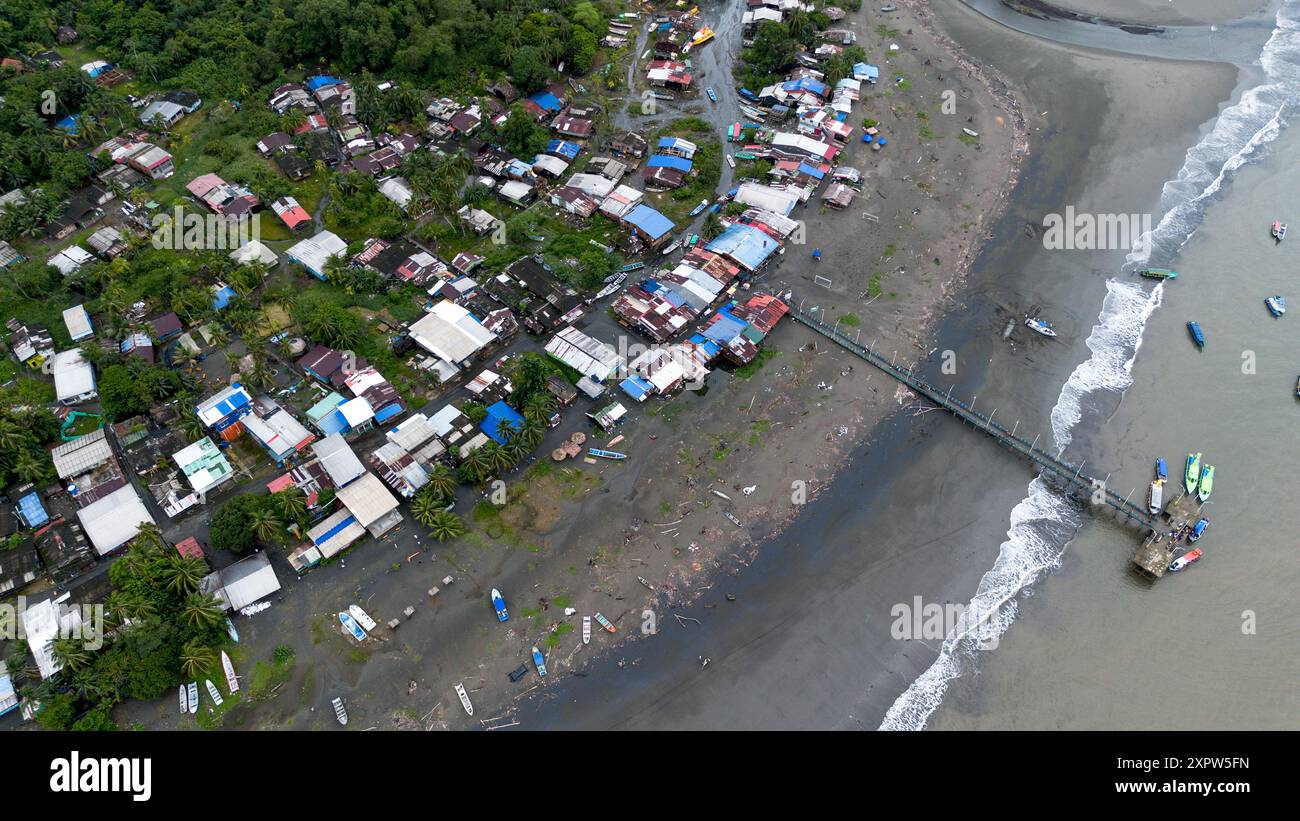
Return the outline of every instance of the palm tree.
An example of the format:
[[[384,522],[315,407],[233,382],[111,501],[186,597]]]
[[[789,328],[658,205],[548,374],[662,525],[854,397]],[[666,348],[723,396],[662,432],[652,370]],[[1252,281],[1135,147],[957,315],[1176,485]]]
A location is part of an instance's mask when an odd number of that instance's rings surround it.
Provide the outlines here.
[[[549,392],[541,391],[532,394],[525,403],[523,409],[523,414],[526,420],[547,423],[555,410],[555,399]]]
[[[461,472],[468,482],[478,484],[492,472],[492,464],[490,456],[485,447],[480,447],[469,454],[461,463]]]
[[[203,672],[213,667],[216,662],[216,652],[211,648],[205,646],[196,638],[185,645],[181,653],[182,672],[185,677],[193,679]]]
[[[185,557],[178,554],[170,556],[162,575],[168,587],[177,593],[183,595],[188,595],[197,591],[201,580],[206,575],[207,567],[205,561],[197,557]]]
[[[441,543],[461,536],[465,531],[465,526],[463,520],[451,512],[439,511],[434,515],[429,527],[431,535]]]
[[[253,510],[249,515],[249,524],[258,538],[265,543],[269,543],[275,540],[283,530],[284,525],[275,511],[267,506],[263,505]]]
[[[279,512],[283,520],[295,522],[301,519],[306,514],[306,498],[300,490],[294,488],[273,494]]]
[[[152,522],[144,522],[139,525],[136,538],[140,540],[141,544],[146,546],[146,550],[150,552],[155,552],[164,546],[164,541],[160,530],[157,524]]]
[[[87,649],[83,640],[76,637],[67,637],[54,640],[51,644],[51,649],[55,659],[65,668],[72,672],[80,669],[90,662],[92,656],[91,652]]]
[[[416,495],[411,502],[411,512],[416,521],[427,527],[431,527],[436,520],[437,514],[443,511],[446,505],[435,493],[429,491],[428,486]]]
[[[208,628],[215,627],[223,622],[225,615],[225,606],[216,596],[193,593],[186,598],[182,614],[189,626],[199,628],[204,627]]]
[[[454,495],[457,483],[451,470],[444,464],[438,463],[431,469],[425,489],[441,500],[448,499]]]

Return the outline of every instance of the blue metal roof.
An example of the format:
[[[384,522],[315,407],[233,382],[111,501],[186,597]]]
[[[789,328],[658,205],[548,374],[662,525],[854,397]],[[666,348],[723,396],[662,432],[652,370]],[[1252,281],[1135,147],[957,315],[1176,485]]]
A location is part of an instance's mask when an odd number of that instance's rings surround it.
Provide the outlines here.
[[[829,88],[826,84],[808,77],[804,77],[797,80],[787,81],[782,84],[783,89],[787,91],[808,91],[823,97],[828,93]]]
[[[799,167],[799,171],[820,180],[824,178],[824,172],[818,168],[806,164],[801,162]]]
[[[581,147],[576,143],[568,141],[556,139],[551,139],[547,145],[546,152],[571,160],[575,159],[581,151]]]
[[[516,411],[503,401],[498,401],[487,408],[487,415],[480,426],[484,433],[500,444],[505,444],[508,439],[510,428],[517,430],[524,424],[524,418]]]
[[[337,78],[327,75],[317,75],[307,79],[306,84],[309,89],[313,92],[325,86],[340,84],[342,81]]]
[[[647,163],[647,167],[651,168],[660,167],[667,167],[687,173],[691,171],[693,165],[692,161],[675,155],[668,155],[658,154],[650,157]]]
[[[320,419],[317,425],[326,436],[336,433],[343,434],[349,429],[346,420],[341,413],[336,410]]]
[[[716,315],[718,319],[712,320],[710,325],[702,330],[702,334],[707,338],[716,342],[724,344],[729,342],[741,333],[746,328],[746,323],[728,314],[724,310],[719,310]]]
[[[543,90],[530,95],[529,99],[545,110],[550,111],[559,111],[562,106],[561,102],[555,95],[548,91]]]
[[[20,517],[28,527],[34,528],[42,526],[49,521],[49,517],[43,506],[37,493],[33,491],[19,500],[18,511]]]
[[[641,402],[645,400],[653,391],[653,385],[640,377],[634,376],[624,379],[620,384],[620,388],[630,397],[636,401]]]
[[[740,223],[733,223],[730,227],[706,246],[706,250],[729,256],[750,270],[756,270],[774,253],[778,250],[779,242],[758,228]]]
[[[639,229],[653,240],[657,240],[673,230],[674,224],[666,217],[656,210],[642,204],[637,206],[625,217],[626,221]]]
[[[402,404],[394,402],[394,403],[375,411],[375,420],[380,423],[384,422],[403,412]]]
[[[351,525],[357,521],[353,515],[348,515],[337,525],[329,530],[318,539],[314,540],[314,544],[318,546],[322,545]]]

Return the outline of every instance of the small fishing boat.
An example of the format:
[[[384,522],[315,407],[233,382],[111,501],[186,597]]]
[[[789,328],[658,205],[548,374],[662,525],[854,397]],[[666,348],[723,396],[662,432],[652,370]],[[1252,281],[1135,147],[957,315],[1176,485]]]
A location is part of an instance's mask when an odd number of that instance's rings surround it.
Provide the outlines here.
[[[1208,527],[1209,523],[1208,518],[1200,518],[1197,522],[1188,538],[1192,542],[1198,541]]]
[[[492,604],[499,622],[504,622],[508,621],[509,617],[508,611],[503,597],[499,591],[494,588],[490,594]]]
[[[220,706],[224,703],[222,697],[216,687],[210,679],[205,679],[205,686],[209,694],[215,703],[216,706]]]
[[[1167,279],[1174,279],[1178,276],[1177,272],[1170,269],[1160,268],[1143,268],[1138,273],[1143,277],[1162,280]]]
[[[757,159],[757,155],[751,152],[736,152],[734,156],[738,159],[748,160],[752,160]]]
[[[1296,396],[1300,398],[1300,376],[1298,376],[1296,386]]]
[[[676,240],[666,247],[661,253],[662,256],[667,256],[678,250],[681,246],[681,240]]]
[[[1188,455],[1185,468],[1185,487],[1188,494],[1195,493],[1200,475],[1200,467],[1202,454],[1198,451],[1197,453]]]
[[[638,582],[651,591],[655,591],[655,586],[643,577],[639,576],[637,578]]]
[[[1162,501],[1164,480],[1158,479],[1152,482],[1150,486],[1148,500],[1148,508],[1150,513],[1157,514],[1162,510]]]
[[[723,511],[723,515],[731,522],[738,527],[742,527],[743,526],[740,520],[735,516],[728,511]]]
[[[588,453],[592,456],[614,460],[619,460],[626,459],[627,455],[623,453],[594,448],[590,448]]]
[[[704,209],[708,207],[709,203],[709,199],[704,199],[690,212],[689,216],[696,216],[701,213]]]
[[[228,634],[234,642],[238,643],[240,640],[239,634],[233,622],[230,618],[226,618],[226,624],[227,632]]]
[[[376,622],[358,605],[353,604],[349,606],[348,611],[352,616],[364,630],[371,631],[375,630],[377,626]]]
[[[473,716],[474,712],[474,708],[462,683],[458,683],[454,688],[461,702],[464,709],[469,716]]]
[[[584,645],[590,643],[591,633],[591,616],[584,616],[582,622],[582,640]]]
[[[1203,349],[1205,342],[1205,338],[1202,330],[1198,323],[1194,321],[1188,321],[1187,327],[1194,341],[1198,348]]]
[[[532,646],[532,659],[540,677],[545,677],[547,673],[546,669],[544,656],[536,646]]]
[[[1049,337],[1056,337],[1057,333],[1048,322],[1037,317],[1030,317],[1025,320],[1026,326],[1040,334]]]
[[[181,684],[179,687],[179,705],[180,713],[183,714],[188,711],[188,702],[187,689],[185,685]]]
[[[343,702],[341,698],[337,697],[331,701],[337,719],[340,724],[346,726],[348,722],[348,716]]]
[[[970,137],[975,138],[979,138],[979,133],[969,128],[962,127],[963,133]]]
[[[188,684],[187,690],[188,702],[188,709],[191,714],[197,714],[199,703],[199,693],[197,683],[193,681]]]
[[[734,157],[730,154],[725,155],[725,159],[729,167],[733,169],[736,167]]]
[[[226,652],[222,650],[221,655],[221,660],[227,683],[229,692],[232,694],[240,689],[237,675],[230,658]]]
[[[1168,570],[1172,572],[1177,572],[1194,563],[1200,559],[1202,555],[1202,549],[1196,548],[1174,560],[1169,566]]]
[[[597,611],[594,615],[595,620],[609,633],[617,633],[617,628],[601,613]]]
[[[1279,220],[1275,220],[1272,224],[1270,232],[1274,239],[1279,243],[1284,240],[1287,229],[1287,225]]]
[[[1213,482],[1215,470],[1214,466],[1206,464],[1202,469],[1199,481],[1198,493],[1198,497],[1202,502],[1207,501],[1212,492]]]
[[[1156,477],[1161,480],[1167,479],[1167,466],[1165,460],[1162,458],[1157,458],[1155,466]]]
[[[713,88],[711,86],[706,88],[706,93],[709,98],[712,102],[717,102],[717,98]]]
[[[359,641],[364,641],[367,635],[348,612],[339,612],[338,617],[343,626],[347,630]]]
[[[1264,299],[1266,306],[1273,317],[1277,318],[1285,314],[1286,310],[1286,301],[1284,297],[1280,295],[1275,295]]]

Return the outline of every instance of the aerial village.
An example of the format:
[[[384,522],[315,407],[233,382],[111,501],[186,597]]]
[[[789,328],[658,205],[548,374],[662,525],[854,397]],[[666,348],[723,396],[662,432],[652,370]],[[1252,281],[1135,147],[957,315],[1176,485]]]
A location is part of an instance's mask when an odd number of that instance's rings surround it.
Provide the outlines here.
[[[66,61],[88,53],[72,28],[58,30],[59,49],[4,57],[10,75],[67,68],[126,106],[111,117],[61,109],[54,124],[93,161],[94,180],[55,199],[22,185],[0,195],[0,215],[10,229],[0,251],[13,303],[30,306],[5,317],[6,405],[0,436],[7,485],[0,500],[0,594],[17,603],[26,649],[0,678],[0,709],[38,718],[49,702],[84,720],[95,701],[68,689],[90,662],[65,644],[84,616],[64,603],[107,603],[109,636],[133,622],[121,599],[130,573],[180,592],[164,604],[182,615],[180,709],[231,696],[240,684],[228,655],[242,622],[293,593],[293,578],[337,569],[398,531],[434,544],[461,536],[469,506],[491,496],[495,479],[525,480],[524,466],[543,461],[594,471],[635,456],[629,432],[644,409],[707,385],[712,373],[762,365],[764,340],[788,312],[788,294],[774,293],[764,277],[788,253],[818,256],[802,244],[801,210],[850,207],[864,175],[841,161],[850,139],[887,146],[876,126],[853,123],[854,104],[879,77],[834,6],[817,7],[815,49],[801,50],[785,76],[754,89],[737,86],[740,117],[717,127],[711,114],[725,77],[700,78],[693,63],[716,37],[697,8],[633,6],[600,21],[599,58],[587,73],[556,73],[528,94],[508,75],[489,81],[475,97],[435,97],[403,83],[309,68],[257,97],[207,100],[184,88],[158,90],[105,60]],[[807,24],[814,5],[794,0],[748,0],[742,24],[745,47],[793,13]],[[342,627],[362,642],[376,620],[340,601]],[[267,126],[251,138],[233,125],[249,121]],[[637,70],[633,87],[617,89],[630,63]]]

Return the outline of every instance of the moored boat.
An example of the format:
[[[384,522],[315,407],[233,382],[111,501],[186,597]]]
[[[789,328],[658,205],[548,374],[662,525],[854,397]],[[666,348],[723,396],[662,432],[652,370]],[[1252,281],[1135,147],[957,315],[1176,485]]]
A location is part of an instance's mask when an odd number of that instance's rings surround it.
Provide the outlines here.
[[[1198,497],[1202,502],[1207,501],[1212,491],[1215,470],[1214,466],[1206,464],[1202,469],[1199,481],[1198,492]]]
[[[1284,297],[1280,295],[1275,295],[1266,298],[1264,301],[1269,311],[1273,317],[1280,317],[1286,313],[1286,301]]]
[[[696,216],[702,212],[709,204],[709,199],[704,199],[690,212],[689,216]]]
[[[349,605],[348,612],[358,623],[364,630],[373,631],[377,626],[376,622],[358,605]]]
[[[1279,243],[1284,240],[1287,229],[1287,225],[1279,220],[1275,220],[1272,224],[1270,232],[1274,239]]]
[[[216,706],[220,706],[224,703],[222,697],[216,687],[210,679],[205,679],[205,686],[210,696],[213,700]]]
[[[963,127],[962,129],[963,133],[970,137],[974,138],[978,138],[980,136],[978,132],[969,128]]]
[[[1165,460],[1162,458],[1157,458],[1155,466],[1156,477],[1161,480],[1167,479],[1167,466]]]
[[[1183,555],[1177,558],[1171,562],[1168,568],[1169,572],[1177,572],[1194,563],[1200,559],[1202,555],[1202,550],[1198,547]]]
[[[233,622],[230,618],[226,618],[226,625],[228,634],[234,642],[238,643],[240,640],[239,634]]]
[[[1188,455],[1185,468],[1185,487],[1188,494],[1195,493],[1200,475],[1201,460],[1202,454],[1198,451],[1197,453]]]
[[[735,169],[735,161],[731,154],[726,154],[725,157],[727,163],[730,168]]]
[[[367,635],[348,612],[339,612],[338,617],[343,626],[347,630],[359,641],[364,641]]]
[[[1205,338],[1202,329],[1196,321],[1187,321],[1187,327],[1197,347],[1203,349],[1205,342]]]
[[[723,511],[723,515],[731,522],[738,527],[743,527],[742,522],[738,518],[728,511]]]
[[[1164,480],[1158,479],[1152,482],[1150,486],[1148,498],[1148,508],[1150,513],[1157,514],[1162,510],[1162,501]]]
[[[706,93],[709,98],[712,102],[717,102],[717,98],[713,88],[711,86],[706,88]]]
[[[331,702],[336,715],[336,718],[340,724],[346,726],[348,722],[348,715],[341,697],[336,697]]]
[[[223,650],[221,653],[221,661],[229,692],[233,693],[239,690],[239,684],[237,676],[231,660],[227,653]]]
[[[1209,524],[1208,518],[1201,518],[1196,523],[1188,537],[1191,542],[1197,542],[1203,535]]]
[[[661,253],[662,256],[667,256],[678,250],[681,246],[681,240],[676,240],[666,247]]]
[[[179,687],[179,707],[182,714],[186,713],[188,710],[188,699],[186,686],[182,683]]]
[[[627,455],[623,453],[619,452],[605,450],[594,448],[589,448],[589,455],[614,460],[626,459]]]
[[[490,594],[491,601],[499,622],[503,622],[508,621],[509,617],[508,611],[503,597],[497,589],[493,588]]]
[[[1144,268],[1138,272],[1142,277],[1157,279],[1174,279],[1178,276],[1177,272],[1170,269],[1160,268]]]
[[[454,688],[461,702],[464,709],[469,716],[473,716],[474,712],[474,708],[462,683],[458,683]]]
[[[547,673],[544,656],[536,646],[532,646],[532,659],[540,677],[545,677]]]
[[[601,613],[597,611],[594,615],[595,620],[609,633],[617,633],[617,628]]]
[[[1026,326],[1040,334],[1049,337],[1056,337],[1057,333],[1046,320],[1036,317],[1030,317],[1025,320]]]
[[[199,703],[199,694],[197,682],[193,681],[187,685],[188,709],[191,714],[197,714]]]
[[[584,616],[582,622],[582,638],[583,644],[589,644],[591,636],[591,616]]]

